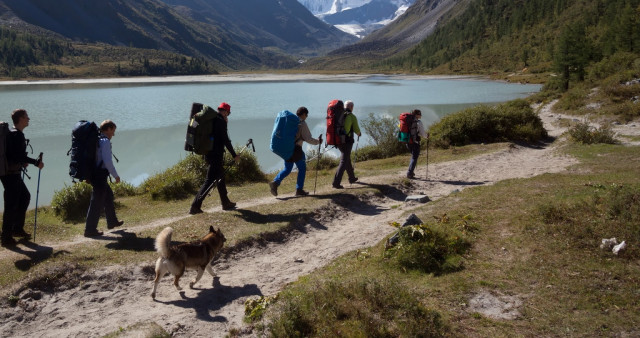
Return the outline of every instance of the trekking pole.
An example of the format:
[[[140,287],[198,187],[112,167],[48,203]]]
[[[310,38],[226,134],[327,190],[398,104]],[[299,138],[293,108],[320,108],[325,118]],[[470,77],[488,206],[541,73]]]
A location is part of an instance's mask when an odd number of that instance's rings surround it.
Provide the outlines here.
[[[219,179],[214,180],[205,191],[199,198],[205,199],[204,198],[204,197],[209,195],[213,188],[217,186],[217,184],[221,179],[222,178],[217,178]],[[250,138],[246,144],[237,155],[239,156],[240,155],[247,149],[250,144],[252,147],[253,152],[255,153],[255,147],[251,138]],[[233,161],[230,165],[226,167],[223,173],[223,178],[229,170],[233,165]]]
[[[316,168],[316,172],[314,184],[314,190],[313,194],[315,195],[317,183],[318,173],[320,163],[321,153],[321,148],[322,142],[320,142],[318,146],[318,153],[317,157],[318,157]],[[322,137],[322,133],[319,137],[320,138]]]
[[[429,154],[429,140],[430,140],[429,136],[427,136],[427,140],[426,157],[426,180],[428,181],[428,172]]]
[[[356,146],[354,154],[354,162],[352,166],[354,170],[355,173],[355,167],[357,160],[357,153],[359,141],[360,136],[359,135],[356,142]]]
[[[39,167],[38,180],[37,187],[37,191],[35,207],[34,227],[33,236],[34,243],[36,239],[37,221],[38,206],[39,190],[41,173],[41,169]],[[39,165],[42,161],[43,155],[42,151],[38,158],[38,163]]]

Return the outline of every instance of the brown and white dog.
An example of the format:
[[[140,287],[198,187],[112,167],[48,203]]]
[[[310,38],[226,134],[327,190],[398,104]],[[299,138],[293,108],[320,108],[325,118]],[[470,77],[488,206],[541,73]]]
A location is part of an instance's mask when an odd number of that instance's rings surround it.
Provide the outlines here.
[[[220,229],[216,230],[211,226],[208,234],[204,236],[201,240],[177,245],[171,245],[171,238],[173,230],[170,226],[160,232],[155,241],[155,247],[160,256],[156,262],[155,269],[156,273],[153,290],[151,295],[155,300],[156,290],[160,279],[168,272],[174,275],[174,284],[178,291],[183,289],[179,286],[179,280],[182,276],[186,268],[195,268],[198,272],[196,278],[188,284],[191,287],[200,280],[205,270],[215,277],[215,275],[210,264],[216,254],[222,247],[226,240]]]

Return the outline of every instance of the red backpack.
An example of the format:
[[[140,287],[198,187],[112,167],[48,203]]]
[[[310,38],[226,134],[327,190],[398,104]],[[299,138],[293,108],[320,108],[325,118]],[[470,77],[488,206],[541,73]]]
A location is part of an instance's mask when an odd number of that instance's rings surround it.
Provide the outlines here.
[[[327,110],[327,115],[326,119],[327,123],[326,142],[327,145],[339,145],[345,143],[346,133],[344,129],[344,121],[345,117],[344,110],[344,105],[343,101],[339,100],[332,100],[329,104]]]
[[[401,114],[399,118],[400,122],[400,130],[398,134],[398,141],[405,143],[409,143],[411,144],[416,142],[417,130],[417,120],[412,113],[405,112]]]

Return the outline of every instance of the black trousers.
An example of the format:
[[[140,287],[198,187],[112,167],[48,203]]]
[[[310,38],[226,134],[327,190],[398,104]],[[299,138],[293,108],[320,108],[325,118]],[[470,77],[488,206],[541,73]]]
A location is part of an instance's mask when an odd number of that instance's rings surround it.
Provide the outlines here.
[[[6,239],[11,238],[13,233],[24,231],[25,219],[26,214],[30,201],[30,194],[24,182],[21,178],[20,174],[10,174],[0,178],[4,187],[4,209],[2,231],[1,238]]]
[[[192,203],[191,208],[193,209],[200,208],[206,196],[204,195],[208,187],[217,180],[216,188],[217,188],[220,198],[221,203],[225,204],[229,203],[225,181],[224,173],[223,160],[223,156],[211,156],[207,155],[206,159],[209,164],[209,166],[206,179]]]
[[[354,181],[356,179],[351,161],[350,155],[353,147],[353,143],[344,143],[337,146],[341,154],[340,162],[334,177],[333,185],[338,185],[341,183],[344,172],[346,171],[350,182]]]
[[[93,177],[91,184],[93,189],[92,192],[90,204],[87,214],[85,228],[85,232],[93,232],[97,231],[97,226],[103,210],[106,217],[107,225],[115,225],[118,221],[116,215],[114,201],[114,194],[108,183],[108,171],[105,169],[100,169]]]

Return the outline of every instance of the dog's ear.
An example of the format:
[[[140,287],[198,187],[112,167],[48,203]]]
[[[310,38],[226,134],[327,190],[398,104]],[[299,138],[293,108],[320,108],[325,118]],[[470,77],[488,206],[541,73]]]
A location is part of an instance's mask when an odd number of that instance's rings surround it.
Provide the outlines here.
[[[215,231],[213,227],[214,226],[210,226],[210,230],[209,228],[210,232],[215,233]]]

